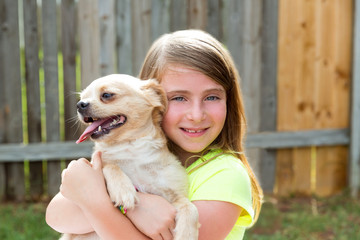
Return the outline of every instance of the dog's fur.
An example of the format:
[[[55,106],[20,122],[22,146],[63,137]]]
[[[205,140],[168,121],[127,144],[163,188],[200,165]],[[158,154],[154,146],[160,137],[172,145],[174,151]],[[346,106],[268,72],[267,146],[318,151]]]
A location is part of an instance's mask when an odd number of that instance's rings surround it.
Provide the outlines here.
[[[157,80],[149,80],[143,81],[127,75],[114,74],[94,80],[81,94],[81,99],[78,105],[78,115],[81,121],[95,125],[102,121],[91,122],[95,120],[113,117],[115,124],[122,125],[110,130],[109,122],[103,126],[97,134],[84,133],[77,142],[81,142],[90,136],[95,143],[94,150],[102,152],[103,171],[109,195],[115,206],[123,206],[128,209],[134,208],[137,202],[135,186],[141,192],[156,194],[162,196],[175,206],[177,212],[174,240],[194,240],[198,238],[198,216],[197,209],[187,198],[188,189],[186,172],[177,159],[167,148],[167,141],[160,125],[162,117],[165,111],[167,102],[165,94]],[[95,233],[83,235],[76,235],[64,234],[61,239],[100,239]],[[120,124],[117,120],[126,121]],[[124,117],[115,117],[120,115]]]

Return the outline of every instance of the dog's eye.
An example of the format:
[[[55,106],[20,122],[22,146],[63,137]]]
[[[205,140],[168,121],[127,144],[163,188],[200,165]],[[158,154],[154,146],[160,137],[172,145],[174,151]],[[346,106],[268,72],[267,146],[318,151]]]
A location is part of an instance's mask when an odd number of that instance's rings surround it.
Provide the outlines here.
[[[114,95],[113,93],[104,93],[101,95],[101,99],[103,100],[107,100],[111,99]]]

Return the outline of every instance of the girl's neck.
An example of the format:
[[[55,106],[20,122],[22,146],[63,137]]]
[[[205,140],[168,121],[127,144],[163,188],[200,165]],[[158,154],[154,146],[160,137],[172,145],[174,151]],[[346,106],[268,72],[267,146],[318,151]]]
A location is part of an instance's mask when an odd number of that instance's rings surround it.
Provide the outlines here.
[[[178,157],[178,158],[182,165],[183,166],[186,168],[190,166],[193,163],[200,157],[204,155],[208,152],[208,150],[197,153],[188,152],[183,150],[184,149],[176,148],[175,153]]]
[[[176,146],[173,146],[173,150],[175,154],[178,158],[181,163],[184,167],[187,167],[193,163],[193,162],[198,158],[193,156],[199,156],[199,154],[195,153],[188,152]]]

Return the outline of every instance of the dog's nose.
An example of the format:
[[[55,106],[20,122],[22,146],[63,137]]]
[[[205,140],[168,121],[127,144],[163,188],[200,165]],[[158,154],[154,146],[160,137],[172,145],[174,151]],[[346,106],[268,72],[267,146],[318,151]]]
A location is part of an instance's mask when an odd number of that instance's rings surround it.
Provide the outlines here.
[[[80,101],[77,103],[77,106],[78,110],[84,110],[88,108],[89,104],[88,102]]]

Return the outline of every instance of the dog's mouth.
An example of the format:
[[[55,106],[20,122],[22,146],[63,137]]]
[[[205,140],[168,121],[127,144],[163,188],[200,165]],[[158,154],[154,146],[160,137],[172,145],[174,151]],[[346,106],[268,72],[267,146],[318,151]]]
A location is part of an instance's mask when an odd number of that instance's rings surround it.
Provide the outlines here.
[[[126,116],[122,115],[115,115],[117,116],[113,116],[106,118],[102,118],[84,117],[83,121],[90,124],[85,130],[76,142],[77,143],[83,142],[84,141],[89,137],[93,138],[91,139],[96,139],[106,134],[109,134],[111,130],[112,130],[121,126],[126,122]]]

